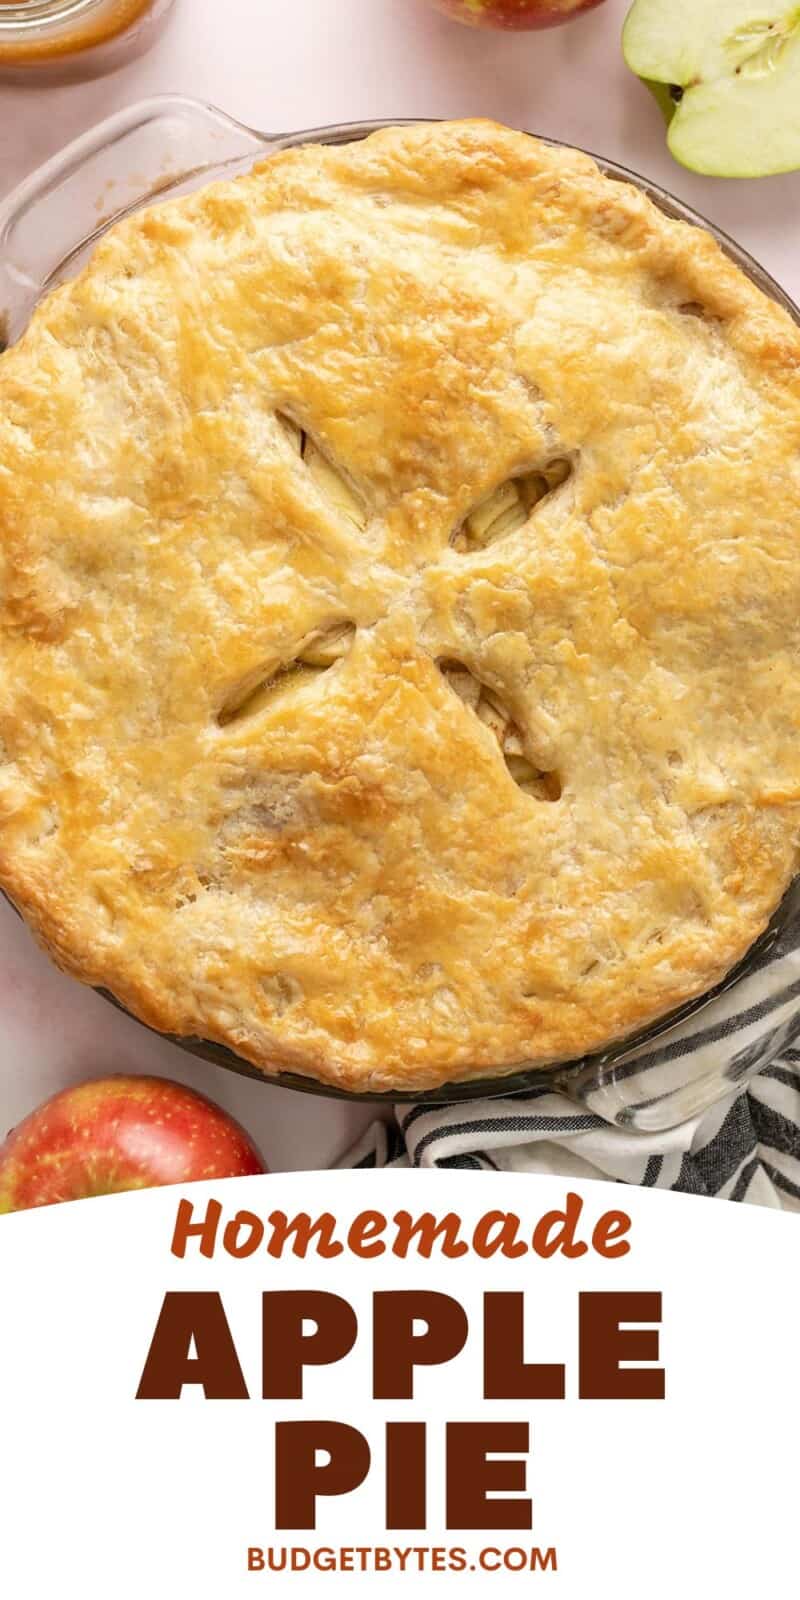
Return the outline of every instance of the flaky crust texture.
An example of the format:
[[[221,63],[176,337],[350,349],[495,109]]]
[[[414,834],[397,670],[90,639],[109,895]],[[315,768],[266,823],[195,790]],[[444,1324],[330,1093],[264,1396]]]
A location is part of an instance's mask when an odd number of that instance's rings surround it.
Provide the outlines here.
[[[156,1029],[220,1041],[269,1074],[284,1067],[354,1090],[412,1089],[569,1058],[624,1036],[715,984],[760,934],[796,869],[800,783],[800,333],[730,262],[706,233],[666,218],[636,189],[604,178],[589,158],[482,121],[387,130],[347,147],[306,147],[272,156],[244,177],[147,210],[111,230],[80,277],[45,300],[21,342],[0,359],[0,881],[61,967],[105,988]],[[556,461],[567,471],[505,535],[469,542],[462,530],[492,492]],[[519,782],[493,728],[453,686],[459,674],[510,719],[534,786]],[[348,649],[323,670],[288,671],[318,637],[345,637]],[[303,432],[331,471],[320,479],[297,443]]]

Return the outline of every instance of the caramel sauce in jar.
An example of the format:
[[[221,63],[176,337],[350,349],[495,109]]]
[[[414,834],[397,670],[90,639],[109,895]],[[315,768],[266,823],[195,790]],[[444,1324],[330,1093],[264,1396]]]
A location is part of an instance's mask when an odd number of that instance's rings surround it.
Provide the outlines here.
[[[0,76],[6,81],[30,81],[42,77],[60,81],[89,76],[112,69],[147,48],[174,0],[0,0]]]

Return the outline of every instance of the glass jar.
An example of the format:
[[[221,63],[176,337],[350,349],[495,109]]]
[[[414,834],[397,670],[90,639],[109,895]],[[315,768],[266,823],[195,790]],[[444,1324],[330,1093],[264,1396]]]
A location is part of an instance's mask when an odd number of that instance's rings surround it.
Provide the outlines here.
[[[66,81],[90,77],[114,69],[149,47],[173,0],[0,0],[0,79],[7,82]]]

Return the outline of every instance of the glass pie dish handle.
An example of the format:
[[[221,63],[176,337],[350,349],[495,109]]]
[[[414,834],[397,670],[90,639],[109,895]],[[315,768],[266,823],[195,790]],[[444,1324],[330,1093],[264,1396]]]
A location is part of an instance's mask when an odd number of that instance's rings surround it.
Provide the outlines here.
[[[167,190],[173,195],[185,183],[269,151],[274,138],[246,127],[208,104],[178,96],[159,96],[124,109],[82,135],[24,180],[0,205],[0,348],[17,340],[42,295],[77,269],[85,252],[115,221]]]

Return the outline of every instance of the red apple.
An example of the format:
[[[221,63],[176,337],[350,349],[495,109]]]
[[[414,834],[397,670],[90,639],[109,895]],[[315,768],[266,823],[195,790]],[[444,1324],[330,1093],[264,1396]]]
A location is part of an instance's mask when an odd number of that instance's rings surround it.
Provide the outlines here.
[[[168,1079],[119,1075],[86,1082],[60,1092],[40,1106],[10,1132],[0,1151],[0,1214],[63,1201],[161,1185],[258,1173],[267,1170],[255,1147],[240,1125],[204,1096]]]
[[[515,30],[530,30],[556,26],[602,3],[602,0],[432,0],[434,4],[441,12],[471,27]]]

